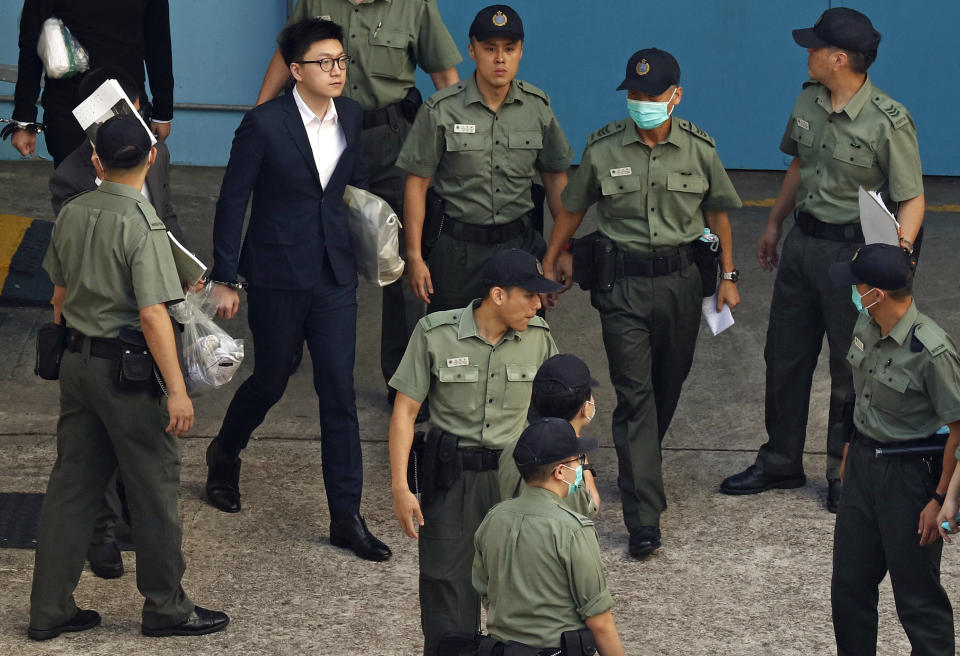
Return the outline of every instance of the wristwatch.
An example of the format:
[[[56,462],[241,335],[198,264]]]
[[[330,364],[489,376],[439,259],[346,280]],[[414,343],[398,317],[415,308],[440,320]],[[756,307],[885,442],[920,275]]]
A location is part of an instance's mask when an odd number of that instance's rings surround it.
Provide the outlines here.
[[[945,495],[937,494],[939,493],[934,492],[931,496],[931,500],[936,500],[941,507],[942,507],[945,501]]]
[[[586,464],[582,466],[582,470],[585,472],[590,472],[596,480],[596,471],[593,465],[591,464]]]
[[[729,280],[735,283],[737,283],[741,274],[737,268],[729,272],[722,272],[720,277],[724,280]]]

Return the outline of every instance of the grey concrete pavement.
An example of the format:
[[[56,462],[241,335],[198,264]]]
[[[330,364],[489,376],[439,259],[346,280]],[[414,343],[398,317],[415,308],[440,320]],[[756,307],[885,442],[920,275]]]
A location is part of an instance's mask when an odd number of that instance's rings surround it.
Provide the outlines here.
[[[773,276],[760,270],[753,252],[768,211],[762,202],[733,214],[736,260],[742,272],[742,304],[735,312],[736,326],[715,338],[703,327],[694,365],[665,446],[664,469],[670,506],[663,518],[664,548],[642,564],[628,558],[616,484],[616,459],[609,430],[615,395],[609,383],[597,317],[586,294],[574,289],[548,317],[560,349],[583,356],[602,385],[596,392],[598,414],[588,434],[599,437],[603,446],[595,459],[604,505],[597,525],[609,583],[618,605],[613,610],[629,654],[817,654],[834,652],[829,600],[833,516],[823,510],[827,378],[824,366],[816,372],[806,462],[809,484],[803,488],[738,499],[715,492],[720,479],[749,465],[763,440],[763,347]],[[103,627],[38,645],[25,637],[33,554],[25,550],[0,550],[0,654],[222,653],[255,654],[417,654],[420,646],[415,542],[403,536],[393,517],[385,439],[389,414],[379,370],[379,292],[361,283],[356,381],[365,463],[364,513],[371,529],[395,550],[388,563],[369,564],[329,545],[327,511],[321,481],[316,404],[309,366],[303,365],[243,456],[244,512],[226,516],[203,503],[203,449],[215,433],[235,387],[250,371],[252,356],[229,386],[196,398],[197,425],[183,445],[181,504],[188,569],[183,586],[199,605],[226,610],[234,619],[225,633],[200,638],[148,639],[139,636],[140,597],[135,586],[133,553],[124,553],[128,574],[116,581],[102,581],[85,570],[77,591],[78,603],[102,612]],[[57,386],[33,376],[33,332],[50,314],[46,309],[0,307],[0,492],[42,492],[56,453],[53,442],[58,408]],[[916,290],[919,307],[960,338],[960,268],[955,253],[960,233],[960,181],[953,179],[927,180],[927,203],[946,211],[930,212]],[[173,167],[174,203],[192,247],[206,260],[210,259],[212,217],[222,169]],[[0,213],[51,219],[46,187],[49,162],[4,162],[0,164]],[[880,654],[903,654],[910,649],[897,620],[888,582],[882,584]],[[733,180],[745,201],[762,201],[776,195],[780,173],[733,173]],[[944,549],[943,581],[951,597],[960,600],[960,545]],[[222,325],[235,336],[249,337],[243,305],[239,317]]]

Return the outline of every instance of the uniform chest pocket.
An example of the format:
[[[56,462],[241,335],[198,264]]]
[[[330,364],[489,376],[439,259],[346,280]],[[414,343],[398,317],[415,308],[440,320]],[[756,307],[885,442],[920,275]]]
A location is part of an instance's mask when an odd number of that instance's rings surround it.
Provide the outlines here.
[[[812,147],[816,135],[808,128],[803,128],[798,125],[795,118],[794,124],[791,130],[791,138],[799,144],[806,147]]]
[[[517,364],[507,364],[506,369],[506,382],[503,403],[503,409],[521,409],[529,406],[532,389],[532,383],[537,371],[537,365]]]
[[[368,71],[370,75],[386,77],[412,77],[408,51],[409,37],[405,31],[378,29],[370,33],[369,42],[370,46],[368,54]]]
[[[874,166],[875,157],[874,153],[870,147],[865,145],[853,143],[839,143],[834,150],[833,157],[838,160],[861,167],[870,168]]]
[[[536,159],[543,146],[543,134],[537,130],[520,130],[509,133],[506,140],[507,146],[506,156],[501,163],[504,173],[508,176],[516,178],[532,178],[535,173]]]
[[[847,360],[853,368],[859,369],[866,353],[855,345],[851,345],[846,357]]]
[[[489,138],[488,133],[454,133],[451,128],[447,133],[445,137],[446,152],[441,165],[446,171],[455,176],[469,176],[476,175],[483,170],[484,161],[488,158]]]
[[[639,176],[629,175],[623,176],[601,178],[600,183],[605,213],[611,216],[623,218],[631,218],[643,215],[642,209],[645,202],[643,192],[644,188]]]
[[[909,376],[901,372],[892,372],[881,369],[873,376],[877,384],[873,386],[874,397],[871,405],[876,409],[893,414],[903,412],[906,396],[910,381]]]
[[[508,140],[509,147],[512,149],[542,149],[543,145],[543,137],[541,132],[537,131],[515,131],[510,134]]]
[[[672,172],[667,174],[667,193],[661,201],[663,219],[664,217],[679,225],[687,226],[694,222],[702,222],[700,207],[704,196],[709,187],[708,179],[696,172]]]
[[[474,410],[479,406],[482,395],[479,385],[479,367],[475,365],[468,365],[455,367],[438,367],[437,378],[439,382],[435,392],[445,405],[459,409]]]
[[[695,173],[674,172],[667,175],[667,191],[696,194],[701,196],[706,192],[709,186],[707,179],[703,176]]]

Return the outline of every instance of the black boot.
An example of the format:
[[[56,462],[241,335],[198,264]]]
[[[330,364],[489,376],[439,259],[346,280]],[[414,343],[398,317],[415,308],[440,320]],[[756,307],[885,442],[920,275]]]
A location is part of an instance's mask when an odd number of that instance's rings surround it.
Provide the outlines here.
[[[241,511],[241,498],[239,488],[239,479],[241,464],[240,456],[232,456],[221,449],[215,438],[210,444],[206,453],[206,459],[208,466],[208,475],[206,485],[206,493],[211,505],[224,512],[235,513]]]

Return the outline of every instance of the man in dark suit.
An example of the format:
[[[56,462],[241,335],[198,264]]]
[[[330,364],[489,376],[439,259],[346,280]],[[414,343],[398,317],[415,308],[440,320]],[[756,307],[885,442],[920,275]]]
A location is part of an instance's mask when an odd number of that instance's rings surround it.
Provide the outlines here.
[[[240,453],[271,407],[280,400],[305,340],[310,351],[319,403],[323,476],[331,518],[330,543],[351,549],[363,559],[386,560],[392,552],[369,532],[359,512],[362,487],[361,451],[353,380],[357,313],[357,271],[349,236],[347,211],[342,199],[345,184],[367,187],[361,156],[362,109],[355,101],[341,97],[348,59],[343,50],[343,31],[335,22],[319,19],[307,19],[286,27],[279,37],[280,51],[296,82],[293,92],[258,106],[245,115],[236,133],[217,205],[214,227],[214,265],[212,273],[220,317],[231,318],[239,306],[239,274],[247,278],[250,323],[256,360],[253,373],[237,390],[218,434],[207,449],[208,476],[206,490],[210,503],[224,512],[240,511]],[[252,193],[250,223],[240,247],[244,214]]]

